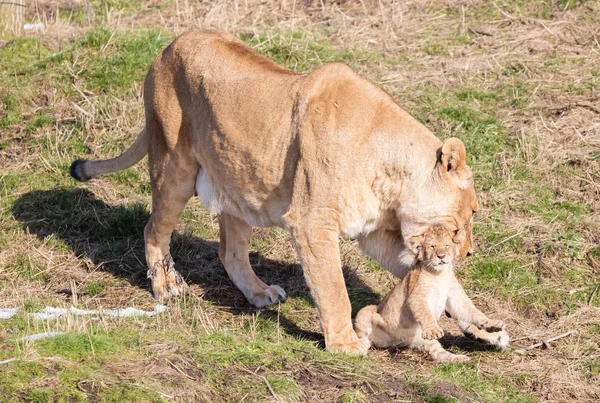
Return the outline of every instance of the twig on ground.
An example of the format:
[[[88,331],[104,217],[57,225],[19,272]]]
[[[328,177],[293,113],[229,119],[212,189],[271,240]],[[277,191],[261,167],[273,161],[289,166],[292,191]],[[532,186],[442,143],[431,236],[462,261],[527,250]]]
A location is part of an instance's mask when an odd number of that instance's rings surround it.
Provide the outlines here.
[[[550,348],[550,342],[555,341],[568,336],[572,334],[576,334],[579,332],[576,330],[571,330],[571,331],[546,339],[545,339],[540,342],[534,344],[524,349],[516,350],[515,352],[519,354],[524,354],[529,350],[530,350],[543,346],[546,348]]]
[[[591,305],[595,296],[597,292],[600,287],[600,283],[598,283],[595,287],[591,294],[589,299],[588,301],[588,305]]]
[[[493,35],[493,34],[480,30],[475,30],[471,28],[468,28],[468,31],[474,34],[479,34],[479,35],[492,37]]]
[[[537,261],[538,266],[537,279],[538,284],[542,284],[542,268],[543,264],[542,245],[541,241],[536,244],[536,252],[538,255],[538,263]]]
[[[262,379],[265,383],[270,392],[274,398],[278,402],[282,401],[280,397],[275,392],[268,381],[265,376],[257,374],[258,373],[253,372],[246,368],[242,367],[241,369],[257,377]]]

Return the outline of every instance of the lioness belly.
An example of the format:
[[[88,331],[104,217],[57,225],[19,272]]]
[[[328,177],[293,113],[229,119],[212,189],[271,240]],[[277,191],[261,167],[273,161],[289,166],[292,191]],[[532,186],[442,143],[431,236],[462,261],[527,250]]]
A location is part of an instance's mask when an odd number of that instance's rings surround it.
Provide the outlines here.
[[[254,208],[241,197],[232,197],[221,191],[212,179],[208,171],[201,167],[196,178],[195,188],[198,196],[203,205],[214,215],[226,213],[242,219],[252,226],[259,227],[263,227],[282,226],[282,220],[267,214],[262,213]]]

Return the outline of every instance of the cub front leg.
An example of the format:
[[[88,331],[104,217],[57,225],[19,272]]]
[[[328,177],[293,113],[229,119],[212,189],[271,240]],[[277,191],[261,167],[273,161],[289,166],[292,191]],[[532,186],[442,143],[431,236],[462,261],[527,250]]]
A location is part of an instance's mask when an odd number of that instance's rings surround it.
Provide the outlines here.
[[[444,349],[438,340],[420,340],[413,343],[413,347],[425,352],[429,353],[434,360],[442,363],[447,362],[466,362],[470,360],[469,356],[463,355],[459,355],[451,353]]]
[[[428,340],[434,340],[443,337],[444,331],[438,324],[436,319],[432,314],[426,300],[415,295],[419,292],[415,290],[412,296],[408,298],[407,302],[409,308],[418,324],[421,326],[423,339]]]
[[[488,317],[477,309],[465,292],[462,286],[454,276],[453,276],[448,299],[446,305],[446,309],[450,315],[458,321],[473,324],[479,329],[483,329],[489,332],[496,332],[504,329],[504,322],[500,320],[493,320]]]
[[[292,228],[291,232],[294,245],[304,272],[305,277],[318,311],[327,349],[333,352],[344,352],[352,354],[366,354],[367,348],[357,336],[352,327],[351,312],[351,307],[342,272],[339,248],[339,233],[332,230],[333,225],[312,225],[310,222],[299,227]]]
[[[458,320],[458,325],[461,330],[465,335],[474,339],[482,341],[491,345],[497,346],[502,349],[508,347],[510,339],[508,333],[504,330],[497,331],[491,332],[481,329],[474,325],[468,322]]]

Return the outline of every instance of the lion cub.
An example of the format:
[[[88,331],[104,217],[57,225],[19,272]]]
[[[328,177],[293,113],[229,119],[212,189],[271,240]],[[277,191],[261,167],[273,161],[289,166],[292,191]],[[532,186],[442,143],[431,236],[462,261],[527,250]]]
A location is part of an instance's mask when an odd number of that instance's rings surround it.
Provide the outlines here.
[[[409,239],[407,247],[414,254],[415,264],[403,280],[399,282],[378,306],[372,305],[364,307],[358,314],[355,321],[356,332],[368,349],[373,344],[378,347],[405,346],[428,352],[436,360],[442,362],[463,362],[470,359],[465,355],[455,355],[445,350],[437,339],[443,336],[445,331],[436,322],[445,310],[458,321],[461,328],[464,332],[503,348],[508,345],[508,335],[503,329],[505,324],[501,321],[489,319],[475,307],[456,278],[453,271],[453,260],[456,255],[456,247],[452,240],[452,235],[444,226],[437,224],[432,226],[422,235]]]

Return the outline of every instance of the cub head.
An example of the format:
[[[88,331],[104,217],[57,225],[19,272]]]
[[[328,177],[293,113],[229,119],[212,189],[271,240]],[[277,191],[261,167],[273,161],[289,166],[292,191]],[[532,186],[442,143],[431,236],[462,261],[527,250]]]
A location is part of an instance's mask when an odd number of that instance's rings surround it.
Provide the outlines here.
[[[453,233],[441,224],[434,224],[424,233],[418,236],[413,237],[408,240],[407,245],[409,249],[414,255],[417,262],[436,270],[442,270],[452,263],[456,256],[459,250],[453,239]]]

